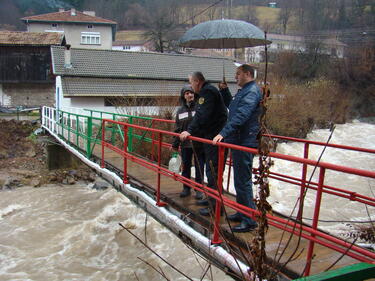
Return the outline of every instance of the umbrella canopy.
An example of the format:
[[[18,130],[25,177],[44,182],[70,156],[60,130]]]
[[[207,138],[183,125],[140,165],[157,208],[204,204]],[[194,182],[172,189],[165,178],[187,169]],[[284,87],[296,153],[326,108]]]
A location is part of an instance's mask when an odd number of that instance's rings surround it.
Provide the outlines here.
[[[180,46],[189,48],[212,49],[220,49],[241,48],[258,46],[271,43],[272,42],[264,39],[264,32],[254,25],[244,21],[224,19],[222,20],[214,20],[201,23],[188,30],[180,40]]]

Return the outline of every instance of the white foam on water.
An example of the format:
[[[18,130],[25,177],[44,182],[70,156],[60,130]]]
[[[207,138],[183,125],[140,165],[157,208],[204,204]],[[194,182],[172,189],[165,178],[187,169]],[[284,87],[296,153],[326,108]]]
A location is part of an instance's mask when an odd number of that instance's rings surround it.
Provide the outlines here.
[[[185,280],[142,245],[132,236],[119,226],[119,222],[128,227],[136,235],[144,241],[146,214],[123,195],[113,189],[102,191],[93,191],[82,185],[64,186],[56,186],[50,185],[46,187],[34,188],[22,188],[2,194],[0,198],[0,210],[6,209],[10,201],[15,201],[24,208],[14,207],[17,211],[3,217],[0,223],[0,280],[137,280],[135,273],[140,280],[164,280],[161,276],[142,261],[138,257],[156,266],[160,266],[172,280]],[[148,215],[147,220],[147,244],[175,266],[198,281],[203,268],[197,263],[193,254],[176,236]],[[213,269],[215,280],[227,280],[231,279],[218,269]],[[11,207],[5,213],[9,214]],[[205,264],[199,257],[201,264]]]
[[[4,208],[0,209],[0,220],[7,216],[11,215],[15,212],[24,208],[24,206],[19,204],[12,204],[10,205],[9,205]]]
[[[349,224],[342,223],[339,221],[354,221],[360,219],[366,221],[375,219],[375,207],[368,207],[370,216],[368,216],[364,205],[344,198],[340,198],[332,195],[324,194],[322,200],[322,204],[320,210],[320,221],[319,226],[328,231],[339,229],[346,231],[350,230]],[[333,133],[330,143],[374,149],[375,149],[375,125],[354,121],[355,122],[339,125],[337,125]],[[332,148],[327,148],[323,154],[321,161],[343,166],[375,171],[375,155],[368,153],[357,152]],[[367,178],[343,173],[339,172],[327,171],[324,183],[331,186],[355,192],[370,197],[374,197],[375,191],[375,180]],[[292,214],[292,211],[299,197],[299,187],[294,185],[274,180],[270,180],[271,190],[271,195],[269,200],[272,204],[274,209],[288,216]],[[274,172],[285,173],[300,178],[302,173],[302,166],[298,164],[281,160],[274,159],[275,165],[270,169]],[[299,143],[282,143],[277,146],[277,152],[289,155],[303,157],[303,144]],[[310,223],[313,215],[316,198],[316,192],[310,189],[306,195],[304,212],[305,222]],[[327,129],[318,129],[309,134],[307,139],[322,142],[326,142],[331,132]],[[323,148],[319,146],[310,145],[309,156],[310,159],[317,160],[322,152]],[[311,179],[317,183],[319,175],[319,169],[317,169]],[[308,168],[307,179],[309,179],[313,171],[313,168]],[[335,222],[324,223],[324,220]],[[293,215],[297,214],[295,209]]]

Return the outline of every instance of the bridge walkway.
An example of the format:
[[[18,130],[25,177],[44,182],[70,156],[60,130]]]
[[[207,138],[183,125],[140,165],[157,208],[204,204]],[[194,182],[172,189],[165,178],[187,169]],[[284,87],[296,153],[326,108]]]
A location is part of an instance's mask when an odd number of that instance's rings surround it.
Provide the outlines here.
[[[282,269],[281,274],[293,279],[302,275],[306,265],[306,253],[309,241],[306,239],[291,234],[273,226],[270,226],[266,236],[266,250],[269,264],[275,263],[279,266],[287,262],[289,263]],[[208,217],[201,216],[198,211],[202,206],[197,206],[193,195],[185,198],[180,198],[179,194],[183,188],[181,183],[168,177],[161,176],[161,186],[162,200],[180,213],[182,217],[188,217],[191,225],[197,230],[209,238],[212,234],[212,220]],[[333,263],[338,262],[330,269],[336,269],[356,263],[356,260],[348,256],[343,256],[339,253],[328,248],[317,244],[314,249],[315,258],[313,260],[311,272],[312,275],[320,273],[328,269]],[[239,249],[249,257],[249,246],[254,237],[255,232],[241,233],[232,233],[224,216],[222,216],[220,221],[221,233],[225,237],[224,242],[227,246],[232,248],[237,257],[242,260],[244,259]],[[155,198],[156,188],[157,173],[143,167],[131,161],[128,161],[128,173],[132,180],[141,184],[139,187]],[[105,158],[107,163],[115,167],[120,171],[123,169],[123,158],[117,154],[110,150],[105,149]],[[101,144],[94,149],[94,153],[99,159],[101,156]],[[289,258],[293,252],[299,253],[292,261],[288,261]],[[226,212],[229,215],[235,212],[230,208],[226,206]],[[224,195],[235,201],[235,197],[231,194],[227,193]],[[283,253],[280,259],[278,257]],[[232,222],[232,226],[236,224]]]
[[[161,163],[161,149],[168,149],[170,142],[165,140],[176,135],[165,129],[154,129],[155,121],[167,123],[172,121],[152,118],[147,119],[148,125],[134,125],[134,119],[143,117],[110,115],[112,119],[102,118],[106,113],[100,112],[100,117],[85,115],[61,111],[44,107],[43,112],[43,126],[71,151],[80,156],[83,161],[100,163],[102,167],[115,172],[125,184],[129,178],[130,184],[154,199],[159,207],[154,207],[154,214],[164,209],[178,216],[187,225],[204,235],[215,245],[222,240],[221,247],[250,266],[245,260],[249,257],[249,244],[254,238],[255,232],[232,234],[225,218],[210,218],[200,216],[193,197],[179,198],[184,178],[166,169]],[[291,278],[320,273],[328,269],[334,269],[360,262],[375,264],[375,254],[371,251],[329,234],[319,229],[319,212],[324,194],[343,198],[351,203],[364,204],[366,208],[375,206],[375,197],[331,186],[324,182],[326,171],[357,176],[367,179],[375,179],[375,172],[316,161],[309,158],[309,146],[315,145],[355,151],[375,155],[375,150],[341,145],[322,143],[271,135],[267,137],[304,143],[304,158],[271,152],[268,156],[285,161],[290,161],[300,164],[302,175],[295,178],[286,172],[282,173],[270,172],[269,178],[297,186],[296,192],[304,199],[303,193],[307,188],[316,195],[312,197],[314,212],[311,225],[301,224],[291,221],[277,213],[267,214],[269,229],[265,238],[266,244],[267,262],[278,272],[281,266],[282,277]],[[258,212],[236,204],[233,196],[223,191],[225,209],[229,215],[236,210],[250,216]],[[152,161],[135,154],[133,144],[149,145],[159,151],[152,153],[159,161]],[[224,156],[223,148],[238,149],[256,154],[257,150],[219,143],[219,159]],[[318,180],[314,179],[307,184],[307,167],[317,169]],[[195,244],[184,236],[179,236],[187,243]],[[207,142],[207,140],[191,137],[194,141]],[[105,162],[101,163],[103,145],[104,147],[104,158]],[[213,197],[219,193],[206,190]],[[160,207],[162,202],[168,203],[164,207]],[[100,174],[106,170],[99,168]],[[213,228],[216,222],[219,228]],[[289,259],[294,252],[294,258]],[[193,239],[200,239],[193,235]]]

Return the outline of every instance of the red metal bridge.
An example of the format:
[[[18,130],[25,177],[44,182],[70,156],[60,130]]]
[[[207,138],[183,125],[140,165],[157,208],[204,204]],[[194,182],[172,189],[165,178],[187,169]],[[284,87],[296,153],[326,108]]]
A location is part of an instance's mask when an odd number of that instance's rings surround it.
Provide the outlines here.
[[[251,257],[248,253],[254,233],[240,234],[233,234],[226,219],[220,216],[220,208],[224,205],[226,213],[239,212],[256,219],[260,215],[258,211],[243,206],[237,203],[233,194],[228,193],[231,169],[226,167],[227,177],[220,168],[217,176],[218,190],[212,189],[171,171],[165,165],[170,153],[171,139],[179,134],[172,133],[173,121],[160,119],[116,114],[90,110],[83,114],[61,111],[45,107],[43,111],[43,126],[61,141],[77,150],[88,159],[99,162],[102,169],[111,169],[120,175],[124,184],[130,184],[148,193],[156,202],[158,208],[172,208],[187,217],[190,225],[208,237],[211,243],[229,248],[232,255],[246,263]],[[345,240],[319,228],[321,206],[326,194],[363,205],[363,210],[374,211],[375,197],[357,193],[355,187],[349,189],[326,184],[326,175],[334,171],[338,176],[348,174],[354,177],[364,178],[373,184],[375,177],[375,171],[354,168],[310,159],[309,151],[312,145],[341,150],[347,150],[374,155],[375,150],[363,148],[271,135],[265,135],[269,139],[303,143],[304,149],[302,156],[281,154],[274,152],[268,153],[271,158],[297,163],[300,167],[300,176],[292,176],[286,173],[271,171],[268,176],[270,179],[294,185],[300,200],[296,204],[299,208],[297,218],[293,218],[277,213],[268,213],[267,217],[270,227],[266,237],[267,264],[276,272],[287,278],[293,278],[320,273],[325,270],[338,268],[360,262],[371,264],[375,264],[375,253],[370,249],[358,246],[353,239]],[[215,214],[209,219],[200,216],[191,198],[183,199],[178,197],[182,184],[186,184],[210,197],[215,198],[218,202]],[[219,162],[231,166],[231,159],[224,161],[224,149],[239,150],[257,154],[258,150],[219,142]],[[303,202],[307,191],[315,193],[311,223],[302,222],[301,217],[307,207]],[[310,180],[309,169],[317,170],[318,180]],[[204,143],[212,143],[212,141],[194,137],[188,137],[192,140]],[[252,173],[257,174],[259,170],[255,167]],[[331,204],[336,204],[330,196]]]

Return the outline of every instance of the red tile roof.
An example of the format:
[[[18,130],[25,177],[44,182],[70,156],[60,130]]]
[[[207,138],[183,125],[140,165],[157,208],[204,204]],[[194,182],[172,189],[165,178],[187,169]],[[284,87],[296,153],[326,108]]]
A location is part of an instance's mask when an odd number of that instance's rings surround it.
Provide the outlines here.
[[[4,31],[0,31],[0,45],[24,46],[25,45],[39,46],[62,45],[64,38],[64,34],[60,33],[52,32],[18,32]]]
[[[91,23],[112,24],[117,24],[116,22],[98,17],[94,16],[91,16],[78,11],[74,11],[76,15],[72,15],[71,10],[67,10],[69,11],[51,13],[32,16],[22,18],[21,20],[25,21],[35,22],[33,21],[40,22],[78,22]]]

